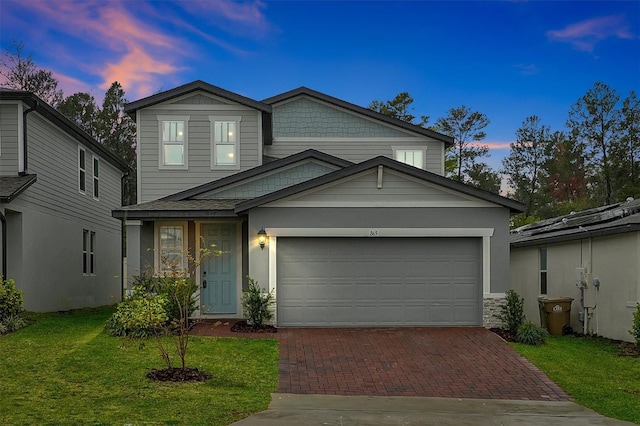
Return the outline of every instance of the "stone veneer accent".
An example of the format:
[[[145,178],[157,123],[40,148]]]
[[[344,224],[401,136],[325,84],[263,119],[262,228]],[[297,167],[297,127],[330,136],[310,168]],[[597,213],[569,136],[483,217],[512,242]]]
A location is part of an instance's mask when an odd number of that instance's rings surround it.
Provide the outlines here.
[[[500,309],[504,303],[505,299],[503,295],[502,297],[485,297],[483,300],[483,324],[485,328],[502,327],[502,323],[498,318],[498,314],[500,313]]]

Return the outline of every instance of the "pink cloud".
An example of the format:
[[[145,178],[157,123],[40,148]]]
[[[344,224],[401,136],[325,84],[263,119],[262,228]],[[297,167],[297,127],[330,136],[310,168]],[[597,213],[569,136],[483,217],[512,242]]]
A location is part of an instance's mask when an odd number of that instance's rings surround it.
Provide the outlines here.
[[[510,145],[512,142],[487,141],[478,141],[476,142],[471,142],[470,145],[478,147],[482,146],[486,146],[487,147],[491,150],[497,150],[510,149]]]
[[[592,52],[595,45],[599,42],[608,38],[633,39],[634,35],[630,32],[628,23],[623,15],[617,15],[594,18],[569,25],[563,29],[547,31],[546,34],[549,39],[572,44],[576,49],[588,52]]]
[[[211,20],[217,20],[216,24],[223,23],[227,23],[227,29],[240,33],[248,30],[261,32],[268,29],[269,24],[262,10],[266,6],[260,1],[254,1],[241,3],[229,0],[220,0],[216,1],[186,1],[178,3],[182,8],[190,13],[200,16],[212,16]]]

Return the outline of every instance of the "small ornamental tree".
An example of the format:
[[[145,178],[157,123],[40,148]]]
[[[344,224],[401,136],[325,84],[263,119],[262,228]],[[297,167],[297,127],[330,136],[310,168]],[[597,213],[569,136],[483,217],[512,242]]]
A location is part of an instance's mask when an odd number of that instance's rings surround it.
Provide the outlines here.
[[[633,313],[633,320],[632,329],[628,332],[634,337],[635,341],[635,345],[640,346],[640,303],[636,304],[636,309]]]
[[[244,312],[247,319],[247,323],[255,328],[265,328],[265,322],[271,320],[273,317],[273,313],[271,310],[271,306],[275,303],[274,299],[273,292],[268,292],[261,288],[256,281],[249,276],[247,276],[249,286],[243,293],[241,301]]]
[[[510,331],[514,336],[517,334],[519,327],[525,322],[524,305],[524,299],[517,294],[514,290],[509,290],[504,294],[506,295],[505,302],[502,306],[500,311],[497,317],[503,322],[503,329]]]

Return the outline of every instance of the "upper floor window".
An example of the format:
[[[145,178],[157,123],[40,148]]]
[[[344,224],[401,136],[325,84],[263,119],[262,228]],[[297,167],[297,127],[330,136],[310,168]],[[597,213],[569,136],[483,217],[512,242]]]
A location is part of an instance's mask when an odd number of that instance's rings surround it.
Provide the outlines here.
[[[99,160],[98,158],[94,156],[93,159],[93,198],[97,200],[99,199]]]
[[[189,117],[173,117],[159,116],[160,149],[159,158],[161,168],[169,168],[186,169],[188,166],[188,123]]]
[[[394,158],[398,161],[424,170],[425,154],[425,149],[401,148],[394,148]]]
[[[548,290],[547,287],[547,248],[539,248],[540,284],[540,294],[546,295]]]
[[[78,155],[78,170],[79,192],[85,195],[86,191],[86,150],[79,146]]]
[[[212,148],[211,169],[217,169],[221,168],[228,169],[239,169],[239,154],[238,156],[240,135],[239,134],[241,117],[216,117],[209,117],[212,127]]]

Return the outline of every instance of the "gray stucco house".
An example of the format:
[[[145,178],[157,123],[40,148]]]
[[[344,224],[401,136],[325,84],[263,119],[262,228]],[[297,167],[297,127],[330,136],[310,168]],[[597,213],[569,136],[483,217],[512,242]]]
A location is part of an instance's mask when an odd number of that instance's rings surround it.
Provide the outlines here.
[[[175,256],[184,265],[187,261],[180,252],[197,252],[201,245],[215,244],[227,254],[202,263],[195,273],[199,287],[200,317],[242,317],[240,298],[248,274],[276,295],[276,325],[281,326],[338,326],[483,325],[490,309],[509,287],[509,217],[523,210],[521,203],[444,178],[444,149],[454,141],[444,135],[398,120],[303,87],[259,102],[200,81],[196,81],[128,104],[125,109],[137,121],[138,173],[138,204],[115,210],[112,214],[125,222],[127,230],[126,281],[148,268],[159,269],[160,256]],[[263,247],[259,243],[259,233],[268,237]]]
[[[29,92],[0,89],[0,263],[0,275],[15,279],[17,287],[24,291],[24,308],[33,311],[55,311],[112,304],[121,299],[121,222],[111,216],[112,210],[121,206],[121,179],[128,167],[102,146],[38,97]]]
[[[541,296],[556,297],[572,297],[571,324],[572,330],[619,340],[634,341],[628,331],[632,326],[632,316],[640,299],[640,199],[623,202],[549,219],[513,230],[511,237],[511,286],[525,299],[525,313],[529,319],[538,322],[539,318],[537,298]]]

